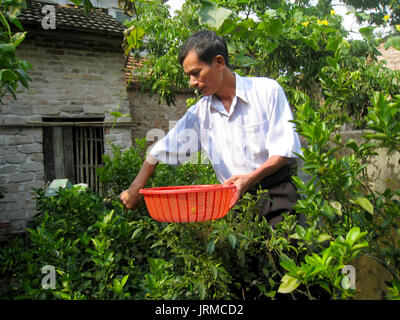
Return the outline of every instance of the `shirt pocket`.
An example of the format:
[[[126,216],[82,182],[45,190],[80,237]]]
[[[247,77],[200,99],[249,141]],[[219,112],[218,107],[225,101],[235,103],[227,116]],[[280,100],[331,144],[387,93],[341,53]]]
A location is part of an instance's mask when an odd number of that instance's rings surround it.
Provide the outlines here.
[[[269,121],[267,120],[247,125],[239,125],[238,128],[241,132],[240,136],[243,150],[247,158],[252,159],[256,159],[260,157],[265,157],[265,161],[267,158],[267,151],[266,144],[269,126]]]

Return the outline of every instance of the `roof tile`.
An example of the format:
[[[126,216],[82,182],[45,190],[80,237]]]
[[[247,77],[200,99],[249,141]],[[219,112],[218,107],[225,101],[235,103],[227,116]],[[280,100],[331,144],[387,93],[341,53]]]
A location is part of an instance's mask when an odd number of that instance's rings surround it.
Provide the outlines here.
[[[111,16],[101,11],[94,9],[90,12],[90,16],[86,18],[84,9],[80,7],[54,4],[49,4],[55,6],[56,20],[56,28],[59,29],[75,30],[95,33],[102,32],[123,37],[124,25]],[[36,24],[41,25],[43,17],[46,15],[42,13],[42,8],[48,3],[36,2],[32,2],[28,8],[22,11],[18,18],[23,25],[32,24]]]

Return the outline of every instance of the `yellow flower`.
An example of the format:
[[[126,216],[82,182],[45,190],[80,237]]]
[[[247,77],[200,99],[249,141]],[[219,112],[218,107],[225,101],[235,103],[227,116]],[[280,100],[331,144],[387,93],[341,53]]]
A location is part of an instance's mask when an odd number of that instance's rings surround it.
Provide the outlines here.
[[[390,16],[391,15],[386,15],[385,14],[384,19],[386,22],[389,20]]]
[[[397,25],[395,26],[397,30],[398,31],[400,32],[400,25]]]
[[[322,25],[328,25],[329,23],[326,19],[321,21],[321,20],[318,19],[317,22],[317,24]]]
[[[307,27],[308,26],[310,22],[308,21],[304,21],[306,22],[300,23],[305,27]]]
[[[335,10],[331,10],[330,13],[331,15],[335,15],[336,14]]]

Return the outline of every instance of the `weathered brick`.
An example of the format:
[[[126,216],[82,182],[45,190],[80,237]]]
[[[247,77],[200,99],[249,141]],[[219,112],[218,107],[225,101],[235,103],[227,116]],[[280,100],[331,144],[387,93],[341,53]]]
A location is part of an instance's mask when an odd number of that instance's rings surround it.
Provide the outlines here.
[[[19,188],[20,184],[17,184],[13,183],[11,184],[7,184],[6,186],[8,194],[9,193],[16,193],[20,191]]]
[[[19,171],[24,173],[25,172],[39,172],[44,170],[44,166],[42,162],[34,162],[30,163],[26,163],[19,166]]]
[[[4,166],[0,166],[0,174],[5,174],[14,173],[18,171],[19,167],[20,166],[14,165],[2,165]]]
[[[18,148],[18,151],[25,154],[31,153],[35,153],[42,152],[43,147],[42,144],[37,143],[33,143],[28,145],[23,145]]]
[[[34,154],[30,155],[30,160],[34,162],[42,162],[44,158],[42,153],[37,153],[39,154]]]
[[[18,135],[14,136],[9,136],[7,139],[6,143],[11,146],[16,145],[18,145],[29,144],[33,142],[33,137],[31,136],[21,136]]]
[[[59,111],[71,114],[78,114],[83,112],[83,108],[81,106],[69,105],[71,106],[66,106],[60,109],[62,110]]]
[[[33,177],[33,174],[31,173],[17,173],[9,176],[9,183],[15,183],[31,181]]]
[[[103,80],[103,77],[97,75],[89,74],[83,74],[82,76],[82,80]]]
[[[10,164],[21,164],[25,162],[27,158],[27,155],[25,154],[9,154],[5,156],[5,160]]]
[[[48,53],[54,55],[63,55],[65,54],[64,50],[48,49],[47,48],[46,53]]]

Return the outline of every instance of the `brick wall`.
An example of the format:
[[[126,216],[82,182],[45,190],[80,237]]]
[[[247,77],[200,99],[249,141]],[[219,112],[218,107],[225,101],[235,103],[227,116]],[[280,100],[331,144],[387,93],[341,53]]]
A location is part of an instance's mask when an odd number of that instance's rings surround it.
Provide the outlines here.
[[[194,96],[189,93],[178,93],[176,97],[177,98],[176,105],[169,106],[166,104],[159,104],[157,95],[150,97],[148,93],[143,93],[138,90],[129,90],[128,95],[129,105],[131,117],[133,123],[132,138],[133,142],[135,138],[146,138],[146,136],[150,137],[151,133],[151,130],[156,129],[162,130],[162,132],[166,134],[174,123],[182,117],[187,110],[186,103],[186,99]]]
[[[93,117],[105,118],[105,121],[112,121],[108,111],[116,110],[119,104],[119,111],[125,114],[130,112],[125,86],[124,71],[124,57],[119,40],[108,39],[104,36],[100,39],[75,32],[63,33],[56,30],[45,32],[30,30],[28,36],[18,49],[17,54],[32,65],[34,69],[29,72],[32,79],[29,90],[22,88],[17,94],[17,101],[8,96],[3,99],[4,104],[0,106],[0,185],[6,187],[7,192],[4,198],[0,200],[0,233],[19,232],[26,226],[26,222],[35,213],[32,188],[41,188],[44,184],[43,139],[43,129],[39,127],[24,127],[29,121],[41,121],[45,117],[71,118],[75,119]],[[123,127],[106,130],[106,140],[109,139],[125,149],[131,146],[131,127]],[[110,151],[110,146],[105,144],[106,153]],[[130,118],[124,118],[120,121],[130,121]]]

